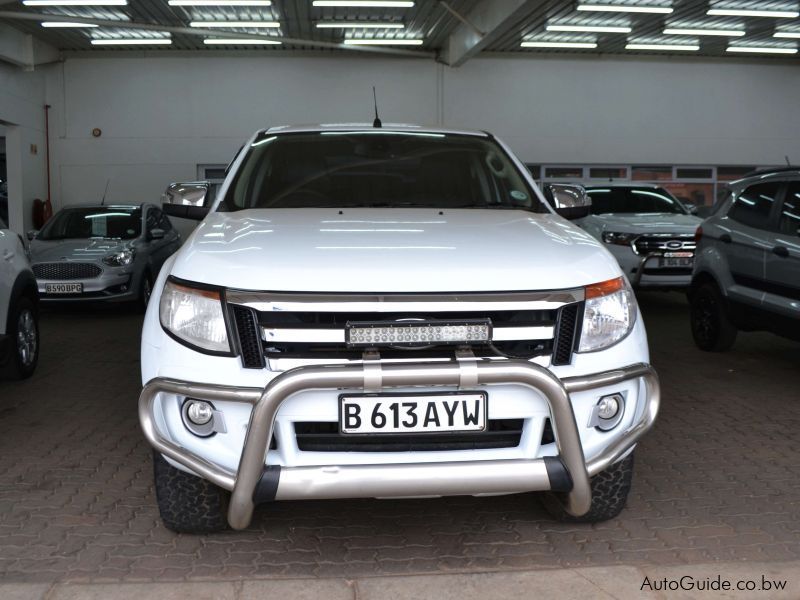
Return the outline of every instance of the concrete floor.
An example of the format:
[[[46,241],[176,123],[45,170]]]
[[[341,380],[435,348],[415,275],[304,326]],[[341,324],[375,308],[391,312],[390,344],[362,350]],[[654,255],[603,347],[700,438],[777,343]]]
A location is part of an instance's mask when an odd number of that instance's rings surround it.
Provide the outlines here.
[[[640,297],[650,338],[653,361],[662,378],[664,402],[658,424],[638,448],[633,490],[626,511],[616,520],[596,526],[561,525],[550,520],[532,495],[404,501],[369,500],[279,503],[260,508],[250,530],[207,536],[175,535],[160,525],[153,492],[150,452],[138,428],[136,405],[139,389],[138,345],[141,317],[122,310],[49,310],[42,317],[42,356],[32,380],[0,383],[0,583],[151,582],[328,577],[353,579],[405,574],[478,573],[545,569],[626,566],[639,574],[653,568],[679,570],[691,565],[734,561],[791,567],[797,575],[800,555],[800,377],[798,370],[800,345],[766,334],[743,334],[730,354],[707,354],[696,350],[690,338],[686,303],[681,295],[648,293]]]

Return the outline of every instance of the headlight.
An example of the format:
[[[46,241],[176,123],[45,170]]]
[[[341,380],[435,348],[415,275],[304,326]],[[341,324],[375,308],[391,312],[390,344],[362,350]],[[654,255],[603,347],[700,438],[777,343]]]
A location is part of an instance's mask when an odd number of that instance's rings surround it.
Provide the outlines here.
[[[104,263],[111,266],[126,266],[132,264],[134,257],[134,252],[130,249],[115,252],[103,258]]]
[[[603,232],[602,237],[603,242],[608,244],[623,245],[629,245],[637,238],[639,234],[631,233],[607,232]]]
[[[578,352],[588,352],[600,350],[609,347],[623,339],[631,330],[635,322],[637,310],[635,296],[623,277],[621,277],[585,287],[585,307],[579,347]]]
[[[160,299],[159,312],[161,325],[167,331],[176,337],[190,344],[206,350],[218,352],[230,352],[230,348],[220,293],[216,291],[193,288],[167,280]]]

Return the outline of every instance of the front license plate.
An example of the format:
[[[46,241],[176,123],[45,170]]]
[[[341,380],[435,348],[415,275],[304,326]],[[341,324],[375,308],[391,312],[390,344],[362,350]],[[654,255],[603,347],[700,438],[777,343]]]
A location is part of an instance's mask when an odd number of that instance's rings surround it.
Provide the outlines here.
[[[666,257],[661,258],[660,265],[662,267],[668,268],[671,267],[693,267],[693,257]]]
[[[486,427],[487,405],[487,394],[482,392],[467,392],[448,394],[397,394],[375,395],[340,395],[340,432],[344,434],[390,434],[483,431]]]
[[[83,290],[82,283],[64,283],[60,284],[45,284],[45,292],[48,294],[80,294]]]

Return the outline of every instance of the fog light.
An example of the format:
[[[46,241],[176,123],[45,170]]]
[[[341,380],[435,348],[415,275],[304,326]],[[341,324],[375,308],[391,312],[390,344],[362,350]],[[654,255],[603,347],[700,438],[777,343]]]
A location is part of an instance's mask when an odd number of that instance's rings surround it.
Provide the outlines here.
[[[188,402],[187,413],[188,420],[197,425],[204,425],[210,422],[213,417],[213,409],[211,405],[206,402],[193,400]]]
[[[598,403],[597,415],[600,419],[607,420],[611,420],[619,413],[620,403],[617,395],[602,397]]]

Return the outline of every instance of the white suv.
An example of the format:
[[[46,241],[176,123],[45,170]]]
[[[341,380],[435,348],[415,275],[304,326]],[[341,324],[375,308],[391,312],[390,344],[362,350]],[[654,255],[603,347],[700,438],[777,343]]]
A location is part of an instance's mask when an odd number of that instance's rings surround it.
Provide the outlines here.
[[[156,491],[161,516],[169,529],[192,532],[248,527],[255,504],[277,500],[367,497],[388,498],[499,494],[544,490],[547,505],[559,519],[589,522],[612,518],[623,508],[631,482],[634,444],[655,421],[660,389],[649,359],[644,324],[627,281],[613,257],[593,238],[555,213],[519,161],[491,134],[395,126],[275,127],[257,132],[238,153],[211,207],[204,206],[205,185],[176,183],[168,190],[165,211],[172,216],[205,218],[179,252],[164,264],[145,318],[142,342],[142,392],[138,409],[144,433],[154,449]],[[589,206],[580,188],[556,188],[557,212],[573,217],[585,215]]]
[[[38,296],[36,281],[30,267],[22,240],[17,234],[10,230],[4,222],[0,219],[0,374],[17,379],[30,377],[36,368],[39,353]]]

